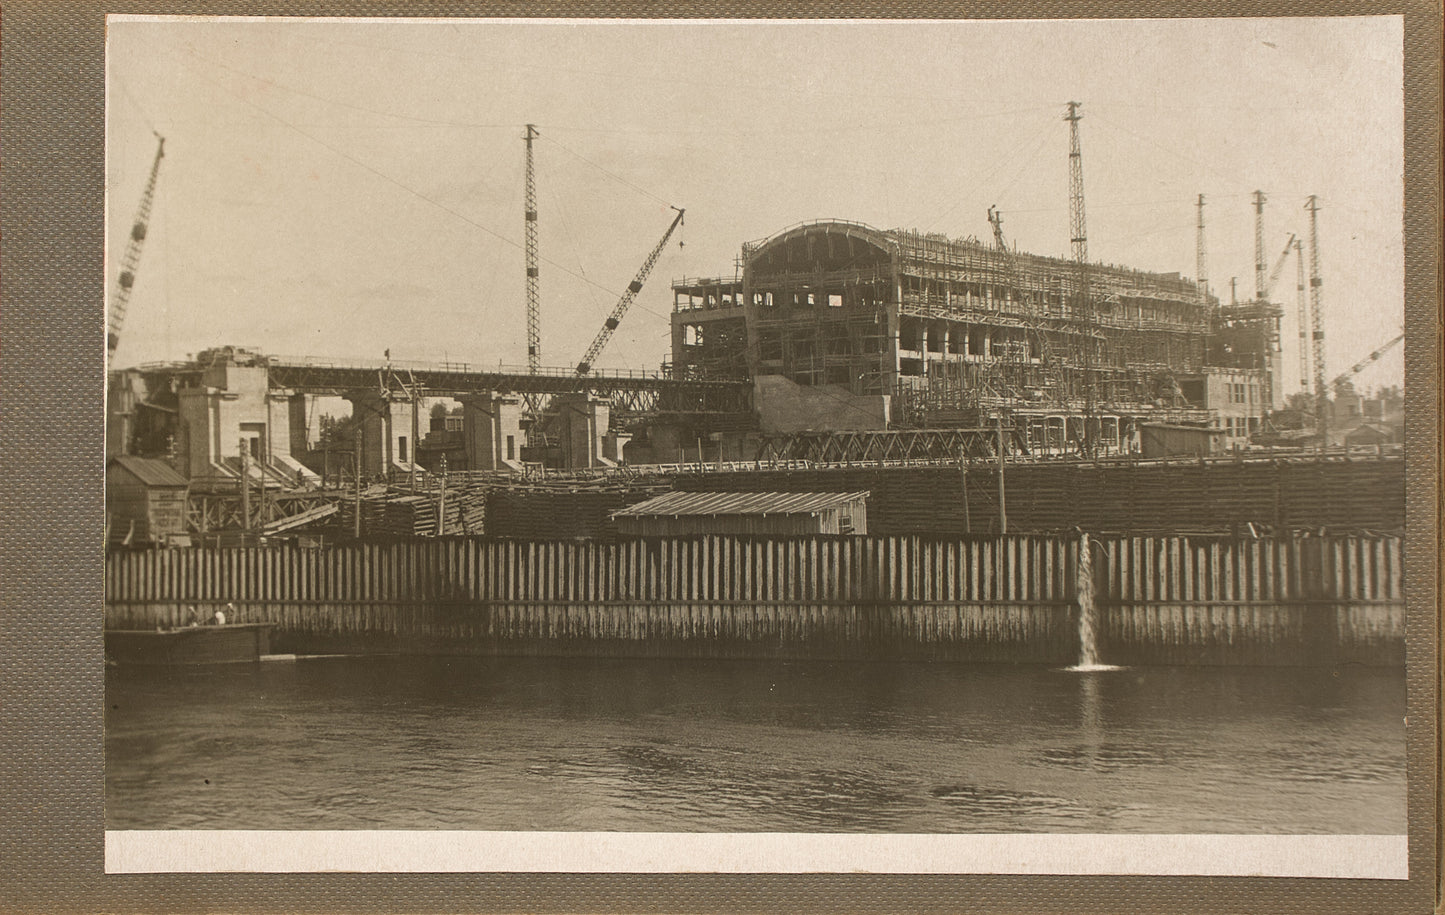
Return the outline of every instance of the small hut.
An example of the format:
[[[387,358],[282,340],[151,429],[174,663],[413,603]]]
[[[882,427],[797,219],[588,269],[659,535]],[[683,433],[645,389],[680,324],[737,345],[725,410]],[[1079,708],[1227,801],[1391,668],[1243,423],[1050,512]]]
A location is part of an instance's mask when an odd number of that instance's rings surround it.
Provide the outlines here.
[[[185,534],[187,529],[186,513],[188,481],[168,463],[160,459],[128,456],[116,456],[106,463],[106,506],[109,543],[116,545],[134,545],[152,543],[166,543],[171,537]]]
[[[671,492],[614,512],[612,516],[621,536],[665,536],[707,534],[801,535],[808,534],[867,534],[866,501],[870,493],[863,492]]]
[[[1225,431],[1197,426],[1162,423],[1140,423],[1140,452],[1146,458],[1190,455],[1203,456],[1219,452]]]
[[[1345,445],[1353,448],[1360,447],[1372,447],[1396,443],[1400,440],[1394,429],[1381,423],[1365,422],[1345,434],[1343,440]]]

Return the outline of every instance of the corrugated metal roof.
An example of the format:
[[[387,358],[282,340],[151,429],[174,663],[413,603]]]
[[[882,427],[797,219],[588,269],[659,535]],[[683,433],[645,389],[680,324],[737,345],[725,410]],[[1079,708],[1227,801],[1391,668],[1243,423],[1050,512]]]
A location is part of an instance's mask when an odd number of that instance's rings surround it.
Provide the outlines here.
[[[668,493],[614,512],[613,517],[647,517],[696,515],[807,514],[821,510],[837,508],[854,501],[868,498],[868,491],[839,493],[835,492],[676,492]]]
[[[1171,423],[1158,422],[1158,423],[1145,422],[1139,424],[1140,428],[1157,429],[1198,433],[1203,433],[1213,435],[1224,435],[1224,430],[1205,427]]]
[[[136,477],[144,484],[149,486],[188,487],[188,480],[162,459],[127,455],[111,458],[111,463],[117,463]]]

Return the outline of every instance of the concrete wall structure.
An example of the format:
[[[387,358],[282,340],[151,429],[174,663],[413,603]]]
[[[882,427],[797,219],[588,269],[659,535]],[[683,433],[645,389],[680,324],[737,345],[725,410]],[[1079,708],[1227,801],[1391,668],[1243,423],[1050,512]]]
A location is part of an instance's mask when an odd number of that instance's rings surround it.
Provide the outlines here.
[[[240,458],[242,440],[246,441],[250,459],[258,459],[270,453],[270,417],[268,411],[268,382],[265,368],[221,362],[203,370],[198,385],[183,388],[177,393],[179,408],[179,433],[176,444],[180,467],[187,478],[230,477],[234,473],[225,467],[226,460]],[[284,426],[282,434],[290,438]]]
[[[754,376],[754,402],[758,412],[760,430],[765,433],[784,433],[829,430],[884,430],[888,428],[890,396],[880,394],[855,394],[845,385],[803,385],[783,375],[766,374]]]
[[[1269,394],[1264,372],[1257,370],[1220,367],[1211,367],[1198,378],[1204,404],[1211,417],[1210,426],[1223,432],[1223,446],[1231,447],[1248,443],[1250,436],[1261,431],[1269,406],[1266,399]]]

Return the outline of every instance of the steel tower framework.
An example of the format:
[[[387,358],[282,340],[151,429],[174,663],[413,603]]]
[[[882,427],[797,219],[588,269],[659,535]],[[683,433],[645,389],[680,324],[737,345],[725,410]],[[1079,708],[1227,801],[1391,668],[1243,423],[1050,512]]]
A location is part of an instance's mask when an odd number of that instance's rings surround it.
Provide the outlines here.
[[[1327,413],[1328,408],[1324,353],[1325,337],[1322,307],[1322,280],[1320,270],[1317,219],[1319,204],[1316,195],[1310,195],[1305,207],[1310,213],[1310,299],[1312,342],[1312,356],[1315,386],[1316,416],[1321,436],[1325,435],[1328,418]]]
[[[1266,196],[1262,191],[1256,190],[1253,194],[1255,213],[1255,296],[1256,301],[1264,301],[1268,294],[1266,276],[1267,265],[1264,249],[1263,212]]]
[[[1305,273],[1305,266],[1302,243],[1297,236],[1293,245],[1297,263],[1297,311],[1300,384],[1302,391],[1308,393],[1310,389],[1310,357],[1309,320],[1307,308]]]
[[[1206,249],[1205,222],[1204,216],[1205,198],[1201,192],[1197,198],[1196,266],[1196,279],[1202,301],[1208,302],[1208,287]]]
[[[533,140],[538,134],[534,125],[527,123],[525,137],[525,210],[524,214],[526,285],[527,352],[529,373],[535,374],[539,371],[541,358],[540,335],[539,275],[537,233],[537,209],[533,149]]]
[[[1070,227],[1072,251],[1078,274],[1078,311],[1084,322],[1082,338],[1082,373],[1085,419],[1083,437],[1086,450],[1092,454],[1095,438],[1092,427],[1096,407],[1095,350],[1098,344],[1093,323],[1093,305],[1090,285],[1080,137],[1078,123],[1082,116],[1079,112],[1080,102],[1069,101],[1064,119],[1070,122]]]

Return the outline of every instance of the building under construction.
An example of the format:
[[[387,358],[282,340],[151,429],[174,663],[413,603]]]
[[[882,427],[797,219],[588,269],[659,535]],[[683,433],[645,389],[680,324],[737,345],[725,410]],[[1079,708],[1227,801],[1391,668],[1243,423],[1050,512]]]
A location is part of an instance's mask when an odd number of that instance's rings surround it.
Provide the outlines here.
[[[1213,427],[1227,439],[1246,439],[1269,409],[1269,374],[1278,345],[1277,315],[1235,314],[1197,284],[1176,274],[1161,274],[1015,252],[998,237],[994,244],[833,220],[801,224],[742,248],[741,269],[732,279],[688,279],[674,283],[672,326],[673,371],[678,378],[750,380],[763,433],[811,430],[886,430],[978,427],[1004,419],[1018,443],[1032,451],[1133,450],[1147,424]]]

